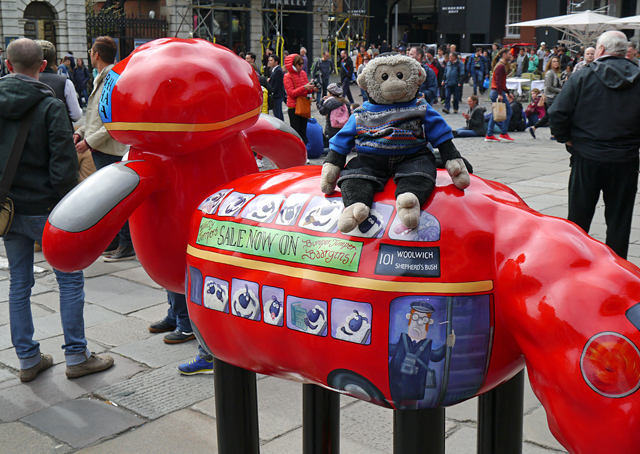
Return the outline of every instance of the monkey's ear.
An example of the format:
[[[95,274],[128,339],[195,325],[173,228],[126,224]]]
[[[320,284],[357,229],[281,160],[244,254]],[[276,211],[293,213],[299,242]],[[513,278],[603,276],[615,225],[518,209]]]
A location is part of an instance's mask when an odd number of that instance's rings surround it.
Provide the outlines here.
[[[367,91],[366,75],[365,76],[364,70],[357,78],[357,83],[359,86],[361,88],[366,91]]]

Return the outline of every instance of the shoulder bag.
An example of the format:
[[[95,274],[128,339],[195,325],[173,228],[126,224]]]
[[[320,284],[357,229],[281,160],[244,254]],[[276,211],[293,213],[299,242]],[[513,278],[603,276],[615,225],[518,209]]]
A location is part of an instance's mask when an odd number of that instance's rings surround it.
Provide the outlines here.
[[[4,237],[8,232],[14,216],[14,208],[13,201],[7,197],[17,169],[22,154],[35,109],[34,105],[26,114],[22,120],[0,182],[0,237]]]
[[[297,96],[296,101],[295,114],[302,117],[309,119],[311,116],[311,101],[305,96]],[[295,88],[296,88],[295,78],[291,75],[292,80]]]

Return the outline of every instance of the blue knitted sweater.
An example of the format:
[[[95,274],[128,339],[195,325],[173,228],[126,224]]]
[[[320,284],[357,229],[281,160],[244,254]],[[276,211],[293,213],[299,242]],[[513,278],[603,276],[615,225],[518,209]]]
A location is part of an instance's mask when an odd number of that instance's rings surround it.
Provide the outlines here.
[[[355,110],[345,125],[329,142],[331,150],[343,155],[348,155],[355,146],[357,153],[371,153],[381,155],[395,155],[412,154],[424,148],[428,142],[435,147],[445,141],[453,138],[451,129],[439,113],[432,108],[424,99],[417,99],[404,103],[398,103],[386,105],[374,104],[367,102]]]

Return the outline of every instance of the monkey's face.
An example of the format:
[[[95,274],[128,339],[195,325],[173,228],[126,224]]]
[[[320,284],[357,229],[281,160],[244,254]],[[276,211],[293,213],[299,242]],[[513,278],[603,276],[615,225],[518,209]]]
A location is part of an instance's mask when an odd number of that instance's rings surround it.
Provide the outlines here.
[[[374,80],[380,87],[382,95],[385,99],[381,102],[394,103],[405,97],[410,92],[409,83],[411,76],[411,69],[407,64],[399,63],[400,64],[390,65],[384,64],[377,67],[374,73]],[[416,91],[413,88],[412,92]]]
[[[406,56],[396,55],[388,57],[379,57],[372,60],[358,78],[358,84],[368,93],[371,100],[378,104],[389,104],[406,102],[415,99],[420,85],[425,79],[426,75],[424,70],[418,62]]]

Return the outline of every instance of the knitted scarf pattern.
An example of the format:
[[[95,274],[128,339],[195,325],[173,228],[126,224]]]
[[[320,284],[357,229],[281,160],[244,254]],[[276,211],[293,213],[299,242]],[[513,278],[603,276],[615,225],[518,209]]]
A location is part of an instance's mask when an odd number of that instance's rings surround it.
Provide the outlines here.
[[[379,149],[399,150],[413,148],[420,146],[427,146],[422,125],[427,111],[427,102],[421,98],[416,100],[416,105],[408,107],[395,107],[379,112],[372,112],[361,106],[353,111],[356,122],[356,146],[361,146]]]

